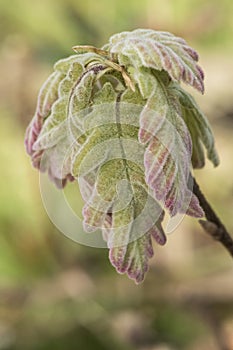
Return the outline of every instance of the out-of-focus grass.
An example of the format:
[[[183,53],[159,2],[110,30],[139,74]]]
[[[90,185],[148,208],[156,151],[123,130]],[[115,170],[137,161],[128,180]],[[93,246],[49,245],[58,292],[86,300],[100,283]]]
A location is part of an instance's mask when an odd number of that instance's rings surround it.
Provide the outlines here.
[[[51,260],[46,247],[43,232],[47,230],[46,217],[39,198],[39,191],[36,185],[38,177],[37,174],[32,175],[30,166],[23,147],[23,131],[17,120],[14,121],[7,111],[1,110],[0,133],[2,146],[0,150],[1,170],[1,176],[0,191],[1,195],[0,212],[0,243],[0,277],[1,283],[25,283],[29,278],[39,274],[41,269],[46,272],[43,268],[46,259]]]

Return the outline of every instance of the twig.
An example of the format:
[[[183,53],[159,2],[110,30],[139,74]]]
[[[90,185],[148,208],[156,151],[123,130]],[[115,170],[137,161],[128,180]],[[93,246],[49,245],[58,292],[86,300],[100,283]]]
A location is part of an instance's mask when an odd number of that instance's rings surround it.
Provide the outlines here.
[[[216,240],[220,242],[227,250],[232,257],[233,257],[233,240],[231,236],[221,221],[216,214],[211,206],[208,202],[203,194],[200,189],[199,186],[196,181],[194,177],[193,180],[193,192],[198,198],[201,206],[205,213],[205,214],[207,220],[199,220],[200,225],[204,228],[205,231]]]

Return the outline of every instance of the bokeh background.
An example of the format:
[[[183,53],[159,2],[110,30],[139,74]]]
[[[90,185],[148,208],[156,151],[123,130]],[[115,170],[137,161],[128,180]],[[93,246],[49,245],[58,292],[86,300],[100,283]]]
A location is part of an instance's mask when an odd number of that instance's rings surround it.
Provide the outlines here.
[[[170,31],[183,37],[200,52],[200,63],[206,74],[206,94],[202,97],[193,92],[212,124],[222,164],[216,170],[208,163],[204,169],[195,172],[201,187],[231,232],[233,232],[232,210],[233,206],[233,88],[233,4],[232,0],[146,0],[142,1],[126,0],[42,0],[38,1],[22,0],[0,1],[0,171],[1,176],[0,187],[0,349],[9,350],[85,349],[160,350],[202,350],[233,349],[233,274],[232,259],[224,249],[205,234],[194,219],[185,219],[175,232],[169,236],[166,247],[155,247],[155,257],[151,260],[149,272],[144,283],[138,287],[124,276],[119,276],[109,264],[107,251],[83,246],[73,242],[60,233],[49,220],[41,201],[37,171],[33,169],[25,152],[23,142],[25,129],[35,110],[37,93],[56,60],[72,54],[71,47],[76,44],[103,45],[110,35],[121,31],[134,29],[139,27]]]

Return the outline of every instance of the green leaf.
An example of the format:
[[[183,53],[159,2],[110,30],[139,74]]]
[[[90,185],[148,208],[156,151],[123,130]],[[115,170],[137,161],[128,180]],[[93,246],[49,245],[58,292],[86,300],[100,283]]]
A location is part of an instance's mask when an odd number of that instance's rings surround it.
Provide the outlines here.
[[[202,217],[204,214],[197,199],[189,188],[189,181],[192,147],[191,138],[187,127],[180,114],[179,107],[179,101],[173,93],[163,82],[160,75],[157,75],[157,80],[154,92],[150,97],[140,116],[140,124],[139,139],[146,147],[144,158],[145,171],[146,181],[152,190],[154,196],[157,200],[162,202],[169,211],[171,216],[181,213],[185,213],[197,217]]]
[[[86,133],[86,137],[81,136],[84,142],[77,140],[81,147],[73,158],[73,165],[72,172],[73,176],[78,177],[81,188],[81,192],[86,191],[86,187],[89,187],[89,198],[83,210],[84,220],[84,228],[89,231],[101,228],[110,250],[111,262],[119,272],[126,273],[138,283],[142,281],[148,268],[148,258],[152,256],[151,235],[156,239],[159,244],[164,244],[166,239],[161,226],[161,222],[163,215],[162,209],[156,201],[150,194],[148,186],[145,181],[143,161],[144,153],[144,148],[138,141],[138,126],[139,117],[142,107],[136,108],[132,101],[142,102],[141,98],[135,100],[135,94],[128,89],[124,94],[114,92],[113,87],[108,83],[93,97],[93,101],[100,101],[103,93],[103,100],[109,101],[103,105],[97,103],[93,104],[90,112],[77,117]]]
[[[153,249],[150,237],[154,237],[158,244],[165,244],[166,239],[161,226],[161,221],[163,217],[163,211],[156,201],[148,194],[148,189],[145,183],[143,171],[137,167],[134,163],[120,159],[114,159],[104,164],[100,167],[96,184],[91,197],[84,208],[84,227],[90,231],[101,228],[110,250],[109,254],[111,263],[115,266],[118,272],[122,273],[126,273],[138,283],[142,281],[148,268],[148,259],[153,256]]]
[[[215,148],[215,143],[213,134],[209,123],[207,119],[198,106],[193,97],[179,86],[178,87],[176,83],[173,88],[174,93],[178,95],[180,102],[182,110],[182,116],[189,130],[192,140],[193,149],[192,154],[192,162],[194,168],[202,168],[205,164],[205,158],[204,154],[203,145],[206,149],[208,158],[216,167],[219,163],[219,158]]]
[[[42,171],[47,171],[50,178],[59,187],[64,187],[67,181],[77,179],[85,204],[83,210],[83,226],[88,233],[100,228],[108,246],[110,261],[119,273],[125,273],[137,283],[142,281],[148,268],[148,261],[153,254],[152,237],[160,244],[165,244],[166,238],[161,224],[164,216],[163,207],[167,209],[172,217],[181,212],[198,218],[204,215],[197,198],[193,193],[190,182],[191,167],[202,167],[205,161],[204,146],[210,159],[216,167],[218,161],[213,136],[208,122],[192,97],[180,87],[179,82],[183,81],[202,92],[204,75],[197,63],[198,55],[184,40],[170,33],[139,29],[134,31],[120,33],[112,36],[107,44],[101,49],[90,46],[74,46],[77,54],[61,60],[55,64],[54,71],[41,88],[35,115],[27,130],[25,144],[34,165]]]
[[[116,55],[119,64],[127,67],[132,66],[137,69],[143,67],[152,68],[159,71],[164,70],[168,73],[172,80],[180,82],[181,80],[197,89],[199,91],[203,93],[204,89],[203,81],[204,75],[202,69],[197,65],[198,55],[196,51],[187,45],[187,43],[182,39],[168,32],[163,32],[146,29],[138,29],[131,32],[124,32],[114,35],[109,39],[109,43],[103,47],[105,49]]]

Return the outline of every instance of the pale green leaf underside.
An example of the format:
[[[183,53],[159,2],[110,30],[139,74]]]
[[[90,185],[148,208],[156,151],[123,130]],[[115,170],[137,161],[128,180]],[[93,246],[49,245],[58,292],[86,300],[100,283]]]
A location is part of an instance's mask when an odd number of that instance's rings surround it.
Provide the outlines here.
[[[182,115],[191,135],[193,148],[192,157],[193,168],[202,168],[205,164],[205,157],[204,153],[203,146],[206,148],[208,158],[216,167],[219,163],[219,158],[217,152],[215,148],[215,143],[213,134],[209,123],[207,119],[200,109],[192,96],[185,91],[179,86],[175,85],[173,88],[174,93],[176,93],[179,98],[181,105],[182,111]]]

